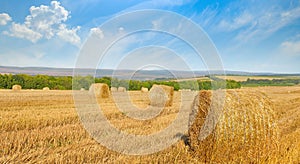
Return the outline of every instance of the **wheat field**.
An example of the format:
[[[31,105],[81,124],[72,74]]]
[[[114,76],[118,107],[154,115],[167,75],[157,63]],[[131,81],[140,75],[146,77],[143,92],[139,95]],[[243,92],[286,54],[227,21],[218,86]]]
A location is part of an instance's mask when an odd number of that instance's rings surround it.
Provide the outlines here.
[[[72,91],[57,91],[53,90],[45,92],[37,90],[32,91],[24,90],[14,92],[10,90],[0,90],[0,143],[1,147],[0,152],[0,163],[90,163],[179,163],[199,163],[203,162],[193,157],[189,149],[182,140],[162,151],[148,155],[137,156],[121,154],[108,149],[95,141],[85,130],[79,120],[74,104]],[[274,104],[274,109],[276,113],[279,132],[279,141],[278,146],[280,154],[272,159],[258,162],[263,163],[268,163],[272,162],[283,163],[300,163],[300,86],[293,87],[273,87],[243,88],[239,90],[247,92],[247,90],[255,91],[260,91],[266,94]],[[180,92],[174,92],[174,103],[172,107],[167,107],[161,112],[157,118],[145,121],[129,119],[125,114],[119,111],[112,98],[98,100],[99,104],[101,104],[103,112],[109,121],[117,128],[132,134],[139,134],[144,135],[156,132],[165,129],[177,116],[181,99]],[[136,107],[142,108],[146,108],[150,102],[146,93],[135,91],[130,91],[129,93],[131,100]]]

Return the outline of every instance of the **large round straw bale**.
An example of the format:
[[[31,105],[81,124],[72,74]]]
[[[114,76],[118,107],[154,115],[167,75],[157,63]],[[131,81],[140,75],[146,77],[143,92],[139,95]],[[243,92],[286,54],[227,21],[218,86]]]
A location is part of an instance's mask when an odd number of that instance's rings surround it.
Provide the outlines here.
[[[109,86],[107,84],[103,83],[95,83],[91,85],[89,89],[89,93],[90,95],[94,95],[98,97],[104,98],[108,98],[109,96]]]
[[[80,91],[85,91],[85,89],[83,88],[81,88]]]
[[[117,92],[118,89],[115,87],[111,87],[110,91],[111,89],[111,92]]]
[[[22,89],[21,85],[13,85],[12,88],[13,91],[20,91]]]
[[[41,90],[45,91],[49,91],[51,89],[49,87],[45,87]]]
[[[245,163],[259,163],[263,161],[268,160],[276,155],[278,149],[276,144],[278,138],[277,127],[275,121],[275,115],[272,109],[272,105],[268,98],[264,94],[255,92],[235,91],[226,91],[223,101],[225,103],[219,103],[223,100],[221,95],[220,97],[217,90],[213,95],[211,91],[200,91],[200,93],[195,97],[189,122],[189,129],[188,134],[191,150],[195,156],[202,162],[215,163],[226,163],[230,162]]]
[[[118,87],[118,92],[126,92],[126,88],[124,87]]]
[[[148,92],[148,88],[142,87],[141,90],[141,92]]]
[[[150,90],[149,95],[150,101],[150,105],[153,106],[172,106],[173,100],[174,91],[174,87],[172,87],[164,85],[158,85],[154,84]]]

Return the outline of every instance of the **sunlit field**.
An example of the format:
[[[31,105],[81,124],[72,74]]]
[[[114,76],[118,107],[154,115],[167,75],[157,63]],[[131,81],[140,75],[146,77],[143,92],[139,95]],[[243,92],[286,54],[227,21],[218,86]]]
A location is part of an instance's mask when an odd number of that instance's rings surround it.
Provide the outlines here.
[[[0,152],[0,163],[18,163],[27,162],[34,163],[38,162],[43,163],[64,162],[75,163],[100,163],[104,162],[117,163],[123,162],[130,163],[174,163],[190,162],[194,163],[203,162],[193,157],[189,148],[182,140],[164,150],[153,154],[141,156],[135,156],[125,155],[109,150],[90,137],[81,124],[75,109],[72,91],[58,91],[24,90],[18,91],[4,90],[0,90],[0,143],[1,147]],[[300,86],[294,86],[292,87],[269,87],[243,88],[238,90],[261,91],[269,97],[273,103],[279,130],[279,144],[278,142],[279,155],[260,163],[267,163],[274,161],[281,163],[300,163]],[[176,118],[181,99],[180,92],[175,92],[173,106],[165,108],[158,117],[151,120],[141,121],[130,119],[123,113],[119,111],[112,97],[98,100],[101,105],[105,115],[112,124],[117,128],[130,133],[144,135],[156,132],[164,129]],[[130,98],[134,105],[140,108],[145,108],[149,105],[148,93],[142,93],[139,91],[129,91]],[[75,91],[79,93],[88,91]]]

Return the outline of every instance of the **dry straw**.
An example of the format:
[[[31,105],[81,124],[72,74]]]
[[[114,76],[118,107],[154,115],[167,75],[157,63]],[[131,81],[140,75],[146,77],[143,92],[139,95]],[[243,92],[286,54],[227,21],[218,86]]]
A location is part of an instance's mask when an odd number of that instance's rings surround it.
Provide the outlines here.
[[[274,121],[275,119],[275,115],[272,109],[272,105],[268,98],[264,94],[255,92],[235,91],[227,91],[223,103],[219,103],[223,100],[221,95],[220,97],[217,90],[215,95],[210,91],[200,91],[200,93],[195,97],[189,123],[189,131],[188,131],[191,150],[194,156],[203,162],[216,163],[238,162],[239,163],[258,163],[266,160],[271,161],[272,157],[276,156],[277,150],[277,127]],[[212,128],[210,132],[209,128]],[[204,133],[211,132],[208,134]]]
[[[111,89],[111,92],[117,92],[117,88],[115,87],[111,87],[110,91]]]
[[[126,92],[126,88],[124,87],[118,87],[118,92]]]
[[[145,93],[148,92],[148,88],[142,87],[141,90],[141,92]]]
[[[107,84],[103,83],[95,83],[91,85],[89,89],[89,93],[90,95],[94,95],[98,97],[104,98],[108,98],[109,96],[109,86]]]
[[[190,92],[192,90],[190,89],[180,89],[177,91],[182,92]]]
[[[150,90],[149,95],[150,101],[150,105],[153,106],[172,106],[173,100],[174,91],[174,87],[172,87],[164,85],[158,85],[154,84]]]
[[[12,88],[13,91],[20,91],[22,89],[21,85],[13,85]]]
[[[45,91],[49,91],[51,89],[49,87],[45,87],[41,90]]]

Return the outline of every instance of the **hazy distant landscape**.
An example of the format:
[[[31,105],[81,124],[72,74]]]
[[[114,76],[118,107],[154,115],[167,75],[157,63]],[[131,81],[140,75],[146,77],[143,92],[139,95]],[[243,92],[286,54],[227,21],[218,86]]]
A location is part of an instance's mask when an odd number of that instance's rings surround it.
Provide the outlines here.
[[[250,79],[255,79],[255,75],[258,79],[289,78],[295,78],[300,77],[300,72],[299,74],[291,73],[287,74],[281,73],[273,73],[263,72],[259,73],[238,71],[209,71],[211,72],[205,71],[194,71],[192,72],[186,71],[168,70],[170,71],[162,70],[141,70],[137,71],[133,70],[123,70],[101,69],[76,69],[76,72],[80,73],[77,75],[85,76],[89,75],[97,77],[112,76],[119,79],[147,80],[152,80],[162,78],[168,79],[172,79],[176,78],[181,79],[206,76],[213,75],[217,75],[231,77],[231,75],[238,76],[242,77],[236,81],[242,81],[246,80],[243,77],[254,77]],[[37,75],[62,76],[73,76],[74,68],[59,68],[37,67],[14,67],[0,66],[0,74],[20,74]],[[170,72],[178,76],[174,77]],[[237,80],[236,79],[231,80]]]

